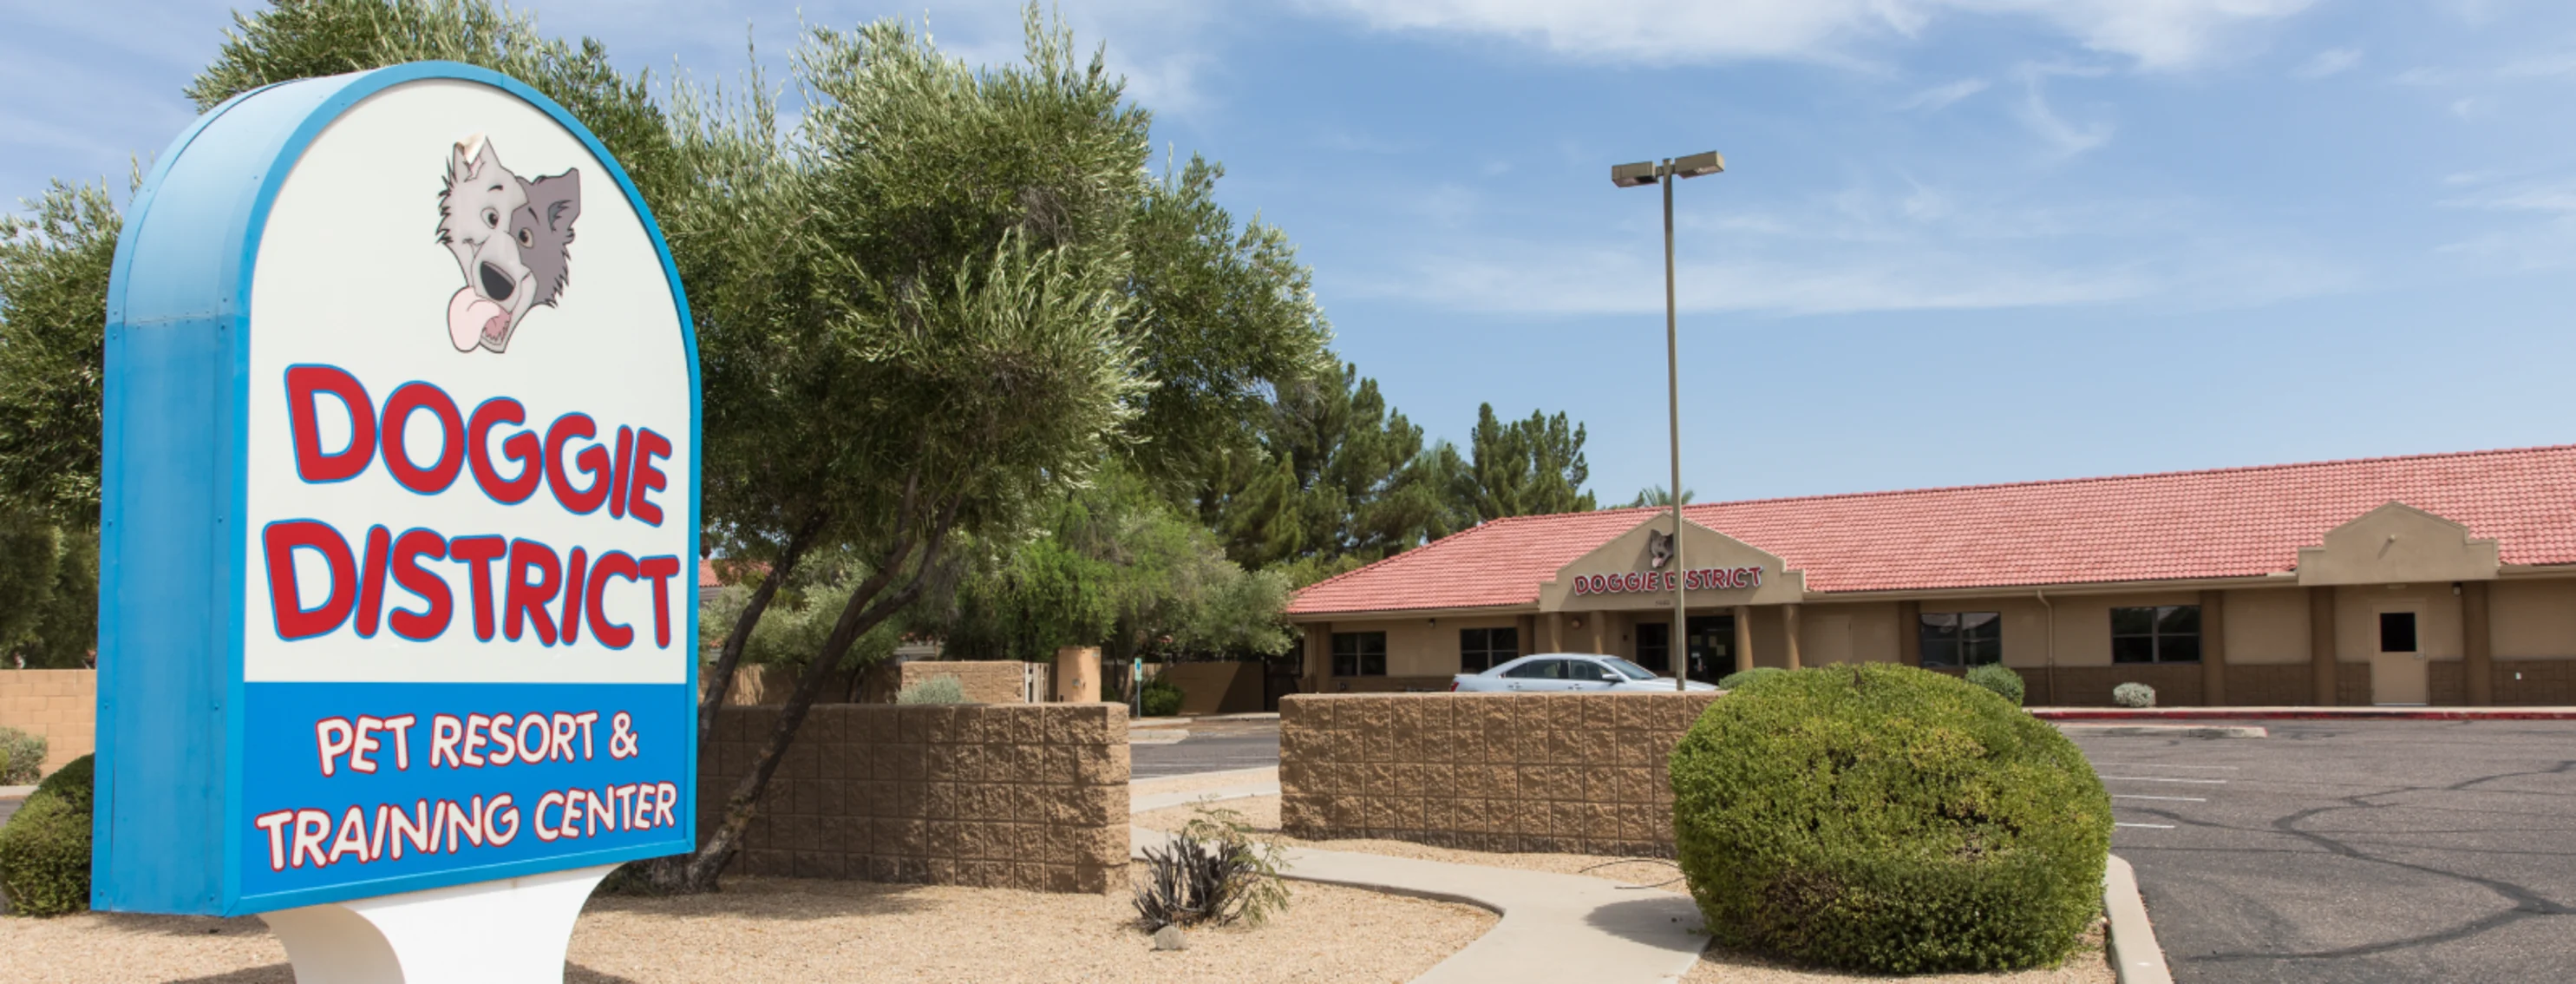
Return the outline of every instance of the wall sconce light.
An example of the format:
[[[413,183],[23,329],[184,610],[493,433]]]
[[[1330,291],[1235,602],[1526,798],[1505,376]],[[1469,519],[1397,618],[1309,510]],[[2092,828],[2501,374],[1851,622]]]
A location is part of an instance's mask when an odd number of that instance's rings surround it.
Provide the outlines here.
[[[1583,620],[1579,617],[1570,620],[1570,627],[1575,628],[1583,628]]]

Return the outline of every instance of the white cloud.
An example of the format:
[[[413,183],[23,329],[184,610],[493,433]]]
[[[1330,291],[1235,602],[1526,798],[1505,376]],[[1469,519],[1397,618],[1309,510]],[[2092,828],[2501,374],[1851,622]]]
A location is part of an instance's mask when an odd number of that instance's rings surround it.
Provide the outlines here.
[[[1756,58],[1844,61],[1864,41],[1914,37],[1935,20],[1955,13],[2033,18],[2047,23],[2091,50],[2132,58],[2141,68],[2186,68],[2209,54],[2232,27],[2290,16],[2309,7],[2314,0],[1639,0],[1618,4],[1561,0],[1308,0],[1313,6],[1341,11],[1377,29],[1450,31],[1524,38],[1572,57],[1680,62]]]
[[[2340,48],[2321,51],[2308,59],[2291,73],[2298,78],[2313,80],[2336,75],[2356,67],[2362,59],[2362,53],[2359,49]]]
[[[1989,88],[1989,83],[1982,79],[1969,78],[1921,90],[1899,103],[1896,108],[1900,110],[1917,110],[1936,111]]]

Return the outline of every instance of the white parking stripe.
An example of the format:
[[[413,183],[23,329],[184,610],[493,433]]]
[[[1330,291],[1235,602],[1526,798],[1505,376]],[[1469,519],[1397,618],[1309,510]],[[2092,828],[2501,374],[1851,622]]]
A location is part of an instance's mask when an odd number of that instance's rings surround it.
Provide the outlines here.
[[[2242,767],[2213,765],[2191,765],[2152,763],[2114,763],[2094,763],[2097,768],[2159,768],[2239,771]]]
[[[2163,796],[2132,794],[2113,794],[2112,799],[2127,799],[2190,802],[2207,802],[2206,798],[2198,797]]]
[[[2129,781],[2211,785],[2226,784],[2228,780],[2129,776],[2100,776],[2101,779],[2108,781]]]

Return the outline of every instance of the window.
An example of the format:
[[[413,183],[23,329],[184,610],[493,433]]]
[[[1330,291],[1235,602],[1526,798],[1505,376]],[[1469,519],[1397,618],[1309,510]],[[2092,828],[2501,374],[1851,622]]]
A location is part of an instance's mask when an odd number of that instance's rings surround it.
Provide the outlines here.
[[[1921,613],[1921,665],[1929,667],[1964,667],[1999,663],[2001,659],[2001,614],[1993,612]]]
[[[1333,675],[1343,677],[1386,675],[1386,633],[1380,631],[1372,632],[1332,633]]]
[[[2393,653],[2412,653],[2417,651],[2417,626],[2415,613],[2410,611],[2394,611],[2378,613],[2380,642],[2379,651]]]
[[[1504,676],[1515,679],[1536,680],[1558,680],[1567,679],[1566,669],[1569,661],[1562,660],[1538,659],[1517,666],[1505,672]]]
[[[2200,610],[2198,605],[2170,605],[2147,607],[2115,607],[2110,610],[2113,661],[2122,664],[2155,663],[2193,663],[2201,661]]]
[[[1464,629],[1460,631],[1461,672],[1479,673],[1518,657],[1517,627]]]
[[[1617,657],[1608,657],[1600,661],[1612,670],[1634,680],[1649,680],[1657,678],[1656,674],[1637,664]]]

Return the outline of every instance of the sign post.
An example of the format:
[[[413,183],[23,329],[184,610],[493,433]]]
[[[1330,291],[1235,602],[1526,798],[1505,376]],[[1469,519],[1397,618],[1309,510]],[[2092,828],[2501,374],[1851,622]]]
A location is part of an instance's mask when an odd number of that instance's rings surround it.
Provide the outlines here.
[[[513,78],[457,63],[423,63],[263,87],[212,109],[166,150],[132,205],[115,260],[108,306],[94,908],[118,911],[264,916],[307,981],[560,981],[565,942],[584,899],[615,864],[694,848],[698,374],[686,301],[654,220],[616,160],[565,110]]]

